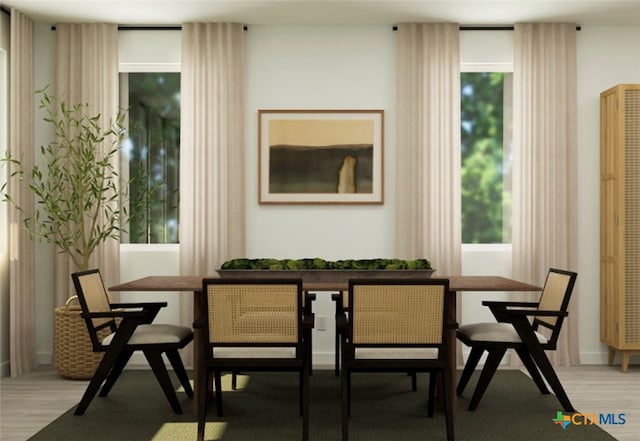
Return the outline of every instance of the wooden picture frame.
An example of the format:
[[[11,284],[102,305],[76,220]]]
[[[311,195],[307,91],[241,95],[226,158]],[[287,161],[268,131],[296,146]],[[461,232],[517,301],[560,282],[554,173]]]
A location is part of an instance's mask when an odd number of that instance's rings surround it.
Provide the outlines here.
[[[258,110],[259,159],[259,204],[384,204],[383,176],[384,172],[383,150],[384,132],[384,110],[281,110]]]

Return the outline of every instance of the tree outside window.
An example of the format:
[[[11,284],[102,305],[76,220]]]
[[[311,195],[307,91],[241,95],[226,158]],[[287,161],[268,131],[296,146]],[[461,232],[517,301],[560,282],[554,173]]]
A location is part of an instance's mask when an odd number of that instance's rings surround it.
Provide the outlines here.
[[[462,72],[461,77],[461,140],[462,222],[462,243],[511,243],[511,149],[511,74],[500,72]]]
[[[180,72],[164,73],[144,72],[121,74],[121,100],[126,100],[129,111],[129,137],[125,145],[125,162],[122,166],[134,180],[130,188],[131,210],[136,211],[134,219],[128,227],[128,241],[126,235],[121,241],[131,243],[178,243],[179,201],[179,170],[180,120]]]

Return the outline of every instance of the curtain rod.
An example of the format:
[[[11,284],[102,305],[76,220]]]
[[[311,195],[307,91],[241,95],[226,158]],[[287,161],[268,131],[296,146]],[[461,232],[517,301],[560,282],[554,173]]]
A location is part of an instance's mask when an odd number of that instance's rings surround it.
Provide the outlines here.
[[[460,31],[512,31],[516,28],[513,26],[459,26]],[[398,31],[398,25],[393,26],[393,31]],[[576,26],[576,31],[580,31],[582,26]]]
[[[10,16],[11,14],[10,10],[1,5],[0,6],[0,11],[5,13],[6,14]]]
[[[460,31],[512,31],[516,28],[513,26],[459,26]],[[182,26],[133,26],[119,25],[117,30],[181,30]],[[2,11],[10,15],[10,11],[6,10],[4,7],[0,7]],[[397,32],[398,26],[394,25],[392,29]],[[576,31],[581,31],[581,26],[576,26]],[[56,25],[51,26],[51,30],[56,30]],[[248,31],[248,26],[244,25],[243,29]]]
[[[122,31],[131,30],[180,30],[183,28],[180,26],[136,26],[118,25],[118,30],[124,30]],[[56,30],[56,25],[51,26],[51,30]],[[248,28],[245,24],[243,28],[246,31]]]

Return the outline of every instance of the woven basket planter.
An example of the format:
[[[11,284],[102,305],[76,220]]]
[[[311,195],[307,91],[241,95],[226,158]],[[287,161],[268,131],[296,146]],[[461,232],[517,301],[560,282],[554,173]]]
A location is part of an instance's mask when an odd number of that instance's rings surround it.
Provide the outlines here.
[[[59,374],[66,378],[80,380],[91,379],[103,356],[103,352],[93,353],[92,344],[84,320],[81,316],[81,308],[76,305],[69,305],[69,300],[66,306],[55,308],[55,365]],[[105,328],[103,337],[110,332]]]

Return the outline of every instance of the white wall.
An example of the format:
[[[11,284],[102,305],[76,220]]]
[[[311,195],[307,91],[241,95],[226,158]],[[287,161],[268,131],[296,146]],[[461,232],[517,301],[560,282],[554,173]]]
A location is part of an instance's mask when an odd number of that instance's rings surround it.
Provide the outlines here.
[[[577,40],[578,62],[578,162],[577,166],[579,190],[578,199],[579,215],[578,234],[579,240],[578,281],[577,290],[580,314],[580,346],[582,363],[598,364],[607,362],[605,345],[600,344],[599,329],[600,314],[599,299],[600,268],[599,263],[599,142],[599,93],[618,83],[640,83],[640,26],[583,26]]]
[[[248,217],[247,240],[249,257],[269,256],[288,257],[321,256],[330,259],[354,257],[394,256],[395,108],[395,34],[389,26],[250,26],[246,34],[247,58],[247,167],[247,188],[246,205]],[[257,110],[263,108],[380,108],[385,110],[385,204],[381,206],[263,206],[257,204]],[[576,295],[580,304],[581,354],[584,363],[606,363],[606,351],[599,342],[599,215],[598,184],[599,162],[598,95],[601,90],[621,82],[640,82],[640,27],[583,26],[578,35],[578,123],[580,156],[578,166],[580,184],[579,205],[579,286]],[[142,275],[178,273],[177,247],[173,246],[147,249],[127,246],[123,249],[122,280]],[[485,248],[465,249],[463,255],[463,271],[468,274],[496,273],[510,275],[509,247]],[[38,353],[41,362],[50,362],[52,310],[47,301],[39,302]],[[467,31],[462,34],[463,55],[469,45],[495,49],[496,62],[503,62],[509,43],[504,41],[507,31],[492,42],[477,44],[481,39],[489,39],[491,33],[472,35]],[[328,331],[315,333],[315,360],[324,364],[332,362],[333,335],[330,322]],[[463,322],[484,318],[487,312],[479,305],[479,297],[465,299]],[[321,298],[316,306],[316,313],[332,319],[333,306],[326,296]],[[36,30],[44,50],[50,47],[51,35],[44,26]],[[36,58],[36,70],[50,71],[54,68],[50,57]],[[51,281],[48,270],[38,279],[40,286],[49,286]],[[175,315],[168,310],[166,320],[175,320]],[[38,264],[46,267],[47,254]],[[37,295],[47,297],[46,288]]]

